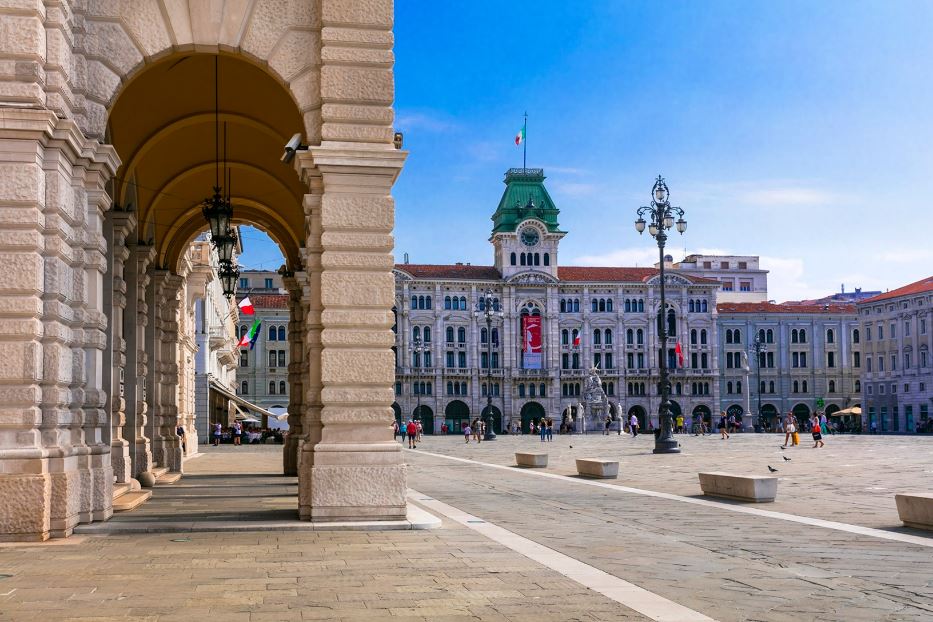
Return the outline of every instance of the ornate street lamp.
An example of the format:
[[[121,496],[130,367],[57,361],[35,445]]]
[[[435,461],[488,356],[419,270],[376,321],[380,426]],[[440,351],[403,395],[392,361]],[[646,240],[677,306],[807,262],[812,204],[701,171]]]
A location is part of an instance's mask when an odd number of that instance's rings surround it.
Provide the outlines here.
[[[234,253],[237,241],[237,235],[235,229],[228,229],[226,233],[216,238],[212,238],[212,242],[218,253],[218,259],[221,264],[227,263],[232,265],[234,258]]]
[[[672,206],[669,201],[669,191],[663,178],[659,175],[652,189],[653,199],[650,206],[643,206],[637,209],[638,218],[635,222],[635,228],[641,235],[647,224],[650,235],[656,239],[659,248],[660,266],[660,311],[659,334],[661,355],[659,358],[661,403],[659,407],[659,415],[661,427],[660,434],[656,437],[654,453],[680,453],[679,443],[673,438],[673,428],[670,410],[670,384],[667,365],[667,319],[665,289],[665,255],[664,250],[667,237],[666,231],[676,226],[677,231],[683,235],[687,222],[683,218],[684,212],[681,208]],[[674,216],[678,218],[675,224]]]
[[[418,363],[417,367],[420,368],[424,366],[424,353],[431,350],[430,345],[423,342],[420,337],[414,337],[410,346],[411,352],[418,355]],[[421,403],[421,395],[420,386],[416,380],[413,384],[417,398],[417,404],[415,417],[419,422],[422,416]]]
[[[221,187],[215,186],[213,195],[202,203],[202,213],[209,224],[212,240],[217,240],[228,234],[231,228],[232,211],[232,207],[229,201],[225,200],[221,193]]]
[[[477,311],[476,315],[484,317],[487,325],[487,402],[481,418],[486,422],[484,441],[496,440],[497,437],[493,429],[492,392],[492,330],[491,332],[493,318],[502,315],[493,309],[494,302],[493,293],[487,289],[482,298],[483,303]]]
[[[218,272],[222,287],[224,296],[230,299],[236,292],[237,281],[240,273],[236,265],[231,262],[221,262]]]
[[[762,412],[762,393],[761,378],[762,356],[767,350],[767,347],[765,343],[760,340],[760,335],[756,335],[755,339],[752,345],[752,349],[755,353],[757,364],[757,386],[758,390],[757,411],[757,425],[763,427],[761,422]]]

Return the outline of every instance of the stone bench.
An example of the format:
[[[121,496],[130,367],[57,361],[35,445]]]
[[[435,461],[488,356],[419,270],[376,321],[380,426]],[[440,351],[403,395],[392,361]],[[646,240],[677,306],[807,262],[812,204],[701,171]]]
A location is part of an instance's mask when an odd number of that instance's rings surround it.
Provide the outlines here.
[[[778,479],[772,476],[747,476],[718,472],[698,473],[702,492],[706,495],[757,503],[774,501],[776,496]]]
[[[933,493],[909,493],[905,494],[896,494],[895,499],[899,517],[905,526],[920,529],[933,530]]]
[[[516,452],[515,455],[516,464],[520,467],[537,468],[547,467],[548,461],[548,453],[526,453]]]
[[[576,465],[577,473],[582,476],[596,478],[615,478],[618,476],[619,462],[615,460],[591,458],[576,459]]]

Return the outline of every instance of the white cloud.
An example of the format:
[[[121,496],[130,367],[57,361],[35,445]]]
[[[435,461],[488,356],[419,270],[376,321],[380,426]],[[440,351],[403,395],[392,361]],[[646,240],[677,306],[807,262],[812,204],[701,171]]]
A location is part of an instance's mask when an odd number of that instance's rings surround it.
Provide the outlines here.
[[[762,269],[769,270],[768,279],[769,298],[781,302],[789,300],[799,300],[821,298],[834,292],[822,286],[812,284],[807,277],[806,267],[802,259],[771,256],[760,256],[760,265]]]
[[[658,253],[656,248],[646,247],[609,250],[602,253],[597,253],[579,256],[569,260],[570,265],[581,266],[618,266],[631,267],[635,266],[646,267],[652,267],[658,260]]]

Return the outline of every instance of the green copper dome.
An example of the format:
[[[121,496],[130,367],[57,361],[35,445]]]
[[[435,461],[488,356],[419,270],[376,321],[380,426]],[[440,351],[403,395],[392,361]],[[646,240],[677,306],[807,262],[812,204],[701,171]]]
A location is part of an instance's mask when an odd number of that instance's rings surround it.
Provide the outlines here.
[[[561,233],[557,220],[558,210],[543,184],[545,177],[542,169],[515,168],[507,170],[505,176],[506,187],[493,218],[493,233],[504,232],[514,232],[519,223],[530,218],[536,219],[545,225],[549,233]]]

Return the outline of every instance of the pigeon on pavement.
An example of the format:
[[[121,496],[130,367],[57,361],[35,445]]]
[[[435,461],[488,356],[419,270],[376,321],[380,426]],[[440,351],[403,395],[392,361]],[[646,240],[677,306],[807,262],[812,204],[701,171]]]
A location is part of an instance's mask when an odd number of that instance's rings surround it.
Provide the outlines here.
[[[774,468],[769,465],[768,466],[769,471],[773,473],[778,471],[778,470]]]
[[[785,460],[783,461],[790,461],[793,460],[785,456],[783,456],[781,457]]]

